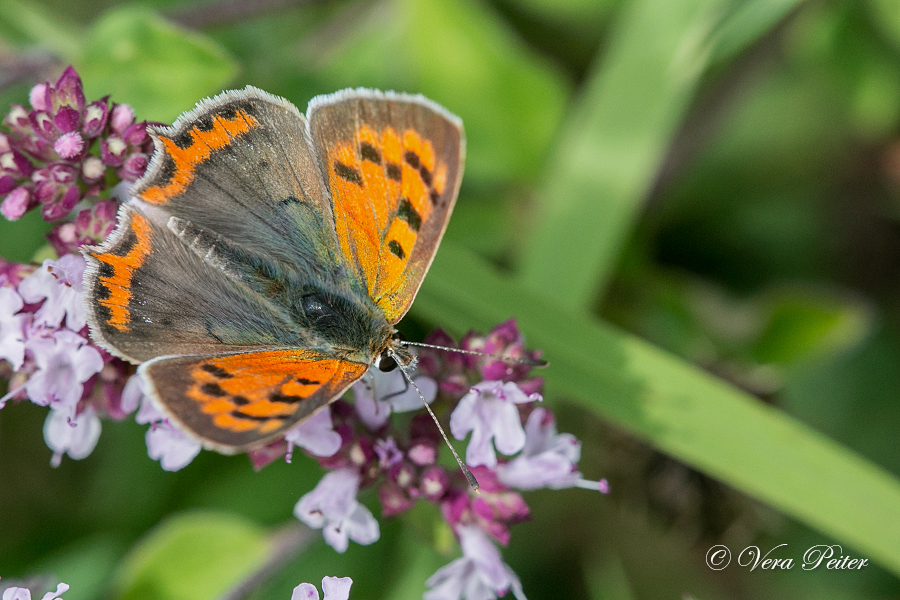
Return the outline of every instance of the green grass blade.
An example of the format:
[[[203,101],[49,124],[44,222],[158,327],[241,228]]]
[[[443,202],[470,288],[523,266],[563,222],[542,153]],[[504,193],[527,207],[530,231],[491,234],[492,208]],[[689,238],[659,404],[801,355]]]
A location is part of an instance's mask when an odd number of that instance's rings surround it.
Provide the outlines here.
[[[632,336],[557,306],[510,279],[502,278],[477,257],[453,244],[444,244],[414,305],[416,313],[458,333],[471,327],[484,329],[515,315],[531,346],[544,349],[551,366],[542,372],[549,396],[569,398],[675,457],[720,480],[849,545],[866,557],[900,574],[900,482],[886,472],[792,418],[695,367]]]
[[[629,234],[638,210],[671,137],[681,121],[707,62],[709,35],[715,23],[715,0],[688,0],[681,2],[636,1],[626,5],[607,49],[565,125],[542,186],[535,221],[536,228],[523,254],[520,273],[526,285],[538,290],[551,290],[560,305],[583,310],[610,276],[625,237]]]
[[[797,0],[771,0],[727,14],[732,3],[721,0],[686,0],[678,2],[638,0],[625,6],[609,44],[565,124],[539,194],[534,232],[523,251],[521,273],[524,283],[534,289],[552,291],[555,301],[568,308],[583,310],[606,284],[672,138],[682,120],[695,93],[700,77],[711,63],[734,54],[770,29]]]

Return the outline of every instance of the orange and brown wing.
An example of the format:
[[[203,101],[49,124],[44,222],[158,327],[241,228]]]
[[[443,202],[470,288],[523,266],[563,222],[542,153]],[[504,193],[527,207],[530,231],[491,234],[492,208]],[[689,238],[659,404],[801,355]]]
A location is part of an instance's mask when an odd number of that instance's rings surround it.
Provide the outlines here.
[[[211,232],[264,258],[268,263],[303,275],[310,269],[328,270],[337,251],[328,197],[311,142],[306,118],[290,102],[251,87],[230,91],[199,103],[197,108],[182,115],[172,127],[154,127],[155,153],[145,176],[137,182],[131,193],[142,201],[201,230]]]
[[[455,203],[463,168],[464,138],[461,121],[436,104],[422,97],[365,90],[350,90],[312,100],[308,113],[311,133],[331,195],[333,215],[340,253],[391,324],[398,322],[409,308],[434,256]]]
[[[162,357],[142,364],[139,371],[150,386],[149,393],[168,416],[203,442],[206,447],[228,454],[255,449],[279,437],[289,428],[339,397],[348,387],[366,372],[368,365],[340,360],[310,350],[289,349],[204,357]]]
[[[226,354],[278,347],[308,346],[312,339],[283,308],[251,290],[238,279],[227,276],[223,270],[214,268],[186,244],[169,228],[155,220],[139,206],[124,205],[120,210],[118,228],[100,247],[83,247],[87,265],[84,280],[88,321],[93,339],[116,356],[137,363],[161,356]]]

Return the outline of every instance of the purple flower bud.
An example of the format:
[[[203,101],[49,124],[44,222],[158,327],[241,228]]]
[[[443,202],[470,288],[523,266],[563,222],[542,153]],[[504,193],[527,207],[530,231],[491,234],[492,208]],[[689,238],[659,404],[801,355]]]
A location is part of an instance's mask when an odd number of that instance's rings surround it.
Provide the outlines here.
[[[33,176],[33,180],[37,183],[34,193],[35,200],[41,204],[48,204],[54,202],[60,194],[59,186],[49,179],[49,169],[42,169]]]
[[[118,167],[122,165],[123,158],[127,150],[127,145],[120,137],[114,136],[109,136],[108,138],[101,140],[101,157],[104,163],[110,166]]]
[[[104,178],[106,171],[106,166],[101,159],[94,156],[87,156],[82,164],[82,176],[88,183],[98,182]]]
[[[47,234],[47,238],[50,244],[59,256],[69,253],[76,252],[80,242],[77,233],[77,227],[75,223],[71,222],[65,222],[57,225]],[[83,213],[88,211],[80,211]]]
[[[80,156],[84,148],[84,141],[80,133],[76,131],[72,131],[64,134],[55,142],[53,147],[55,152],[62,158],[68,160],[73,160]]]
[[[249,451],[247,455],[251,462],[254,471],[259,471],[266,466],[283,457],[289,463],[292,461],[288,452],[288,443],[281,439],[260,448]]]
[[[65,133],[72,132],[79,128],[80,118],[80,112],[68,106],[63,106],[59,110],[53,118],[54,124],[60,132]]]
[[[401,462],[391,467],[388,473],[389,479],[405,490],[414,486],[416,482],[417,476],[415,469],[408,463]]]
[[[34,167],[28,159],[17,151],[11,151],[0,156],[0,166],[5,171],[13,175],[17,175],[21,177],[29,177],[34,171]]]
[[[43,219],[49,222],[55,221],[63,218],[68,215],[81,198],[81,191],[77,185],[73,185],[63,189],[65,190],[60,197],[58,196],[52,201],[43,205],[41,210]]]
[[[111,116],[111,127],[112,131],[118,134],[122,134],[127,129],[134,123],[135,117],[133,110],[128,104],[115,104]]]
[[[13,104],[10,111],[2,122],[14,132],[22,137],[26,137],[32,133],[33,129],[29,112],[23,105]]]
[[[415,504],[415,500],[409,496],[408,491],[403,488],[392,481],[385,481],[378,489],[379,500],[382,506],[382,515],[385,517],[391,517],[402,513],[411,508]]]
[[[0,178],[0,194],[7,194],[15,188],[17,183],[17,178],[13,177],[9,175],[2,175]]]
[[[418,443],[411,446],[407,453],[407,458],[416,465],[423,466],[432,465],[436,461],[438,453],[437,447],[433,444],[429,443]]]
[[[449,476],[444,468],[439,466],[433,466],[426,469],[420,477],[419,489],[421,494],[430,501],[437,502],[444,496],[449,488],[450,482]]]
[[[146,128],[148,123],[144,122],[141,122],[139,123],[134,123],[125,130],[122,135],[123,139],[131,146],[140,146],[149,139]]]
[[[76,167],[65,163],[57,162],[49,165],[49,171],[52,181],[58,184],[63,185],[72,184],[77,180],[78,170]]]
[[[38,110],[45,111],[50,108],[49,97],[49,86],[47,82],[43,82],[36,85],[32,88],[29,94],[29,101],[33,109]]]
[[[9,221],[14,221],[22,217],[29,208],[32,200],[31,192],[23,186],[14,190],[5,198],[0,206],[0,211]]]
[[[70,65],[64,71],[53,87],[49,95],[51,103],[53,108],[57,108],[64,106],[74,107],[79,113],[83,110],[85,103],[85,99],[81,80],[74,68]]]
[[[31,113],[30,118],[32,130],[35,134],[47,140],[55,139],[57,133],[56,126],[52,118],[47,112],[41,111],[35,111]]]
[[[84,123],[82,129],[83,134],[89,139],[96,137],[101,133],[106,124],[109,113],[108,107],[106,99],[101,99],[87,105],[84,112]]]
[[[110,200],[102,200],[97,202],[91,210],[92,222],[89,228],[86,228],[86,233],[98,241],[102,241],[111,234],[116,225],[116,217],[118,209],[118,203]]]
[[[128,156],[125,160],[121,169],[116,172],[123,180],[132,182],[138,180],[144,173],[149,162],[149,158],[146,154],[140,153],[135,153]]]

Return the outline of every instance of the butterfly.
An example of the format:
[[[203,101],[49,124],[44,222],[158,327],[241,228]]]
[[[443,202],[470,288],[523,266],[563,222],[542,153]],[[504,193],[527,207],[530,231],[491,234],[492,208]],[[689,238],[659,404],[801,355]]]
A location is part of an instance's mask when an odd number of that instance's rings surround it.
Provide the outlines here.
[[[461,120],[425,97],[363,89],[345,90],[312,99],[304,116],[292,103],[251,86],[204,100],[170,126],[151,129],[155,150],[145,175],[133,186],[131,199],[119,208],[117,228],[102,245],[82,249],[87,261],[84,280],[91,338],[114,355],[139,365],[145,391],[166,416],[211,449],[230,454],[263,446],[338,398],[373,365],[410,360],[409,351],[396,341],[394,325],[406,314],[434,257],[456,200],[463,171],[465,139]]]

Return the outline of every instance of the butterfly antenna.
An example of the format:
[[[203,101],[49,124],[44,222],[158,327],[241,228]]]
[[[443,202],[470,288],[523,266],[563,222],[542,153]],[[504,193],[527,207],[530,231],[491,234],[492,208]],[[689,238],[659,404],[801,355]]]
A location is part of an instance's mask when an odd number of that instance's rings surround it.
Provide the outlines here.
[[[443,346],[403,340],[398,340],[399,345],[423,347],[451,352],[495,358],[506,361],[512,361],[532,367],[545,367],[549,364],[545,360],[526,357],[517,357],[500,355]]]
[[[453,446],[449,440],[438,419],[434,413],[408,371],[408,365],[403,364],[397,355],[392,352],[390,354],[400,368],[403,374],[419,396],[438,429],[443,439],[457,462],[469,485],[477,493],[480,487],[475,477],[461,459]]]

